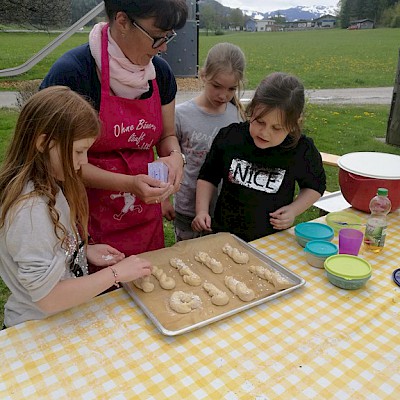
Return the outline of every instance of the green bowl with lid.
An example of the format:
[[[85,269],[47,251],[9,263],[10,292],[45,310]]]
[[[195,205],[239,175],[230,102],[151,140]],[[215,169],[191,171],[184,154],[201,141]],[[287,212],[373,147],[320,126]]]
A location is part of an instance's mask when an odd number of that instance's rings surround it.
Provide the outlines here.
[[[358,289],[364,286],[370,278],[372,274],[372,266],[365,260],[356,256],[344,254],[338,254],[329,257],[325,260],[324,265],[329,282],[338,287],[343,289],[350,290]]]

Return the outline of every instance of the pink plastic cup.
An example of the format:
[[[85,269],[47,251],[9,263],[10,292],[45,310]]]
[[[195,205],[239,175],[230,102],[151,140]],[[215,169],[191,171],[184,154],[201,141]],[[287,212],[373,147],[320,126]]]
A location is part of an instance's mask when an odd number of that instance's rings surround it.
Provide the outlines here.
[[[363,241],[363,232],[358,230],[349,228],[339,230],[339,254],[347,254],[357,256],[359,252],[361,245]]]

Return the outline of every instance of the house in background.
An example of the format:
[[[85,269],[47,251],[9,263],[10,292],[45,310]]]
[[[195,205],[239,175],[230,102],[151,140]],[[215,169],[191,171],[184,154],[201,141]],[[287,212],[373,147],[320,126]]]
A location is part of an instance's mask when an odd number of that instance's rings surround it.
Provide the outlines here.
[[[295,21],[285,22],[285,30],[302,30],[309,29],[314,27],[314,22],[309,20],[299,20]]]
[[[361,19],[363,20],[359,20],[351,21],[349,26],[347,29],[351,30],[364,29],[373,29],[374,27],[374,21],[370,19]]]
[[[315,29],[316,28],[335,28],[336,26],[337,21],[337,17],[329,14],[327,14],[313,20]]]
[[[256,23],[257,21],[251,18],[252,19],[248,19],[245,23],[245,30],[249,32],[256,32],[256,27],[257,27]]]
[[[245,27],[246,31],[253,32],[263,31],[268,32],[274,31],[278,30],[277,26],[274,20],[258,20],[250,19],[246,21]]]

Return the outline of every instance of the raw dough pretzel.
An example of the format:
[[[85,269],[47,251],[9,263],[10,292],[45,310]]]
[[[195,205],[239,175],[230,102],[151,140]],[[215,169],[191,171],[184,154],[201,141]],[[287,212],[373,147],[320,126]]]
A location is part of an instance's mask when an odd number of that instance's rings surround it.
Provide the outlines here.
[[[181,259],[177,258],[171,258],[170,261],[170,265],[178,270],[179,274],[181,275],[184,282],[192,286],[199,286],[201,283],[201,278],[190,269]]]
[[[240,300],[247,302],[251,301],[255,298],[255,294],[253,290],[247,287],[245,283],[239,281],[232,276],[225,276],[225,277],[224,281],[226,286],[230,289],[232,293],[238,296]]]
[[[141,278],[140,278],[133,281],[134,285],[141,290],[146,293],[151,292],[154,290],[154,285],[150,280],[150,276],[146,276]]]
[[[199,308],[202,304],[200,297],[191,293],[180,291],[175,291],[171,296],[169,302],[171,309],[178,313],[188,313],[193,310]]]
[[[235,262],[238,264],[246,264],[249,260],[249,256],[246,252],[242,252],[237,248],[232,247],[232,246],[227,243],[223,246],[222,251],[225,253]]]
[[[259,266],[260,265],[255,266],[253,265],[249,267],[249,271],[253,273],[262,279],[267,281],[274,286],[277,290],[281,290],[292,286],[291,282],[285,277],[277,271],[272,271],[267,267]]]
[[[213,284],[208,282],[204,282],[203,285],[204,290],[208,293],[211,298],[211,302],[215,305],[219,306],[226,305],[229,301],[229,297],[226,292],[223,291],[219,289],[214,285]]]
[[[157,266],[153,266],[152,269],[152,275],[158,280],[160,285],[162,289],[170,290],[174,288],[176,284],[174,279],[172,277],[168,277],[165,273],[162,268],[158,268]]]
[[[215,273],[219,274],[223,272],[223,268],[222,263],[215,259],[205,252],[201,251],[199,251],[194,256],[195,260],[205,265]]]

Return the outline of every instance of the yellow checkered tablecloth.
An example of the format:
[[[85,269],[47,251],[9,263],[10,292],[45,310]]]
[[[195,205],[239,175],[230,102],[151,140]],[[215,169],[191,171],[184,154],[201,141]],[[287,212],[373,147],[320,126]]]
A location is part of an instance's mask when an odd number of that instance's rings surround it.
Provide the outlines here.
[[[398,211],[390,215],[386,246],[382,254],[360,253],[373,266],[373,275],[364,289],[348,291],[332,286],[326,279],[324,270],[314,268],[307,264],[303,249],[295,242],[292,229],[253,242],[254,246],[277,260],[307,281],[305,286],[286,295],[208,326],[183,335],[172,337],[163,336],[134,303],[128,294],[122,289],[98,297],[89,303],[42,321],[31,321],[1,332],[0,399],[166,399],[253,399],[257,400],[278,399],[361,399],[376,400],[400,398],[400,289],[392,282],[391,272],[400,266],[400,215]]]

